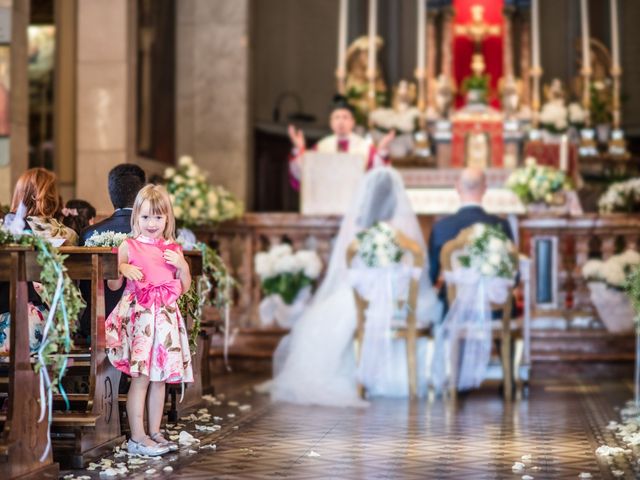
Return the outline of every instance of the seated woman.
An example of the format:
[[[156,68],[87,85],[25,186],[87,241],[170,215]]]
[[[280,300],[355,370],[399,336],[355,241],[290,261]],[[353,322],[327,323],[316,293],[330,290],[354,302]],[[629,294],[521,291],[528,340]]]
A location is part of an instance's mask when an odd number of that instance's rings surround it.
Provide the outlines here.
[[[12,221],[21,204],[25,207],[25,230],[30,230],[35,235],[51,240],[57,240],[57,244],[70,245],[77,245],[79,235],[73,230],[66,227],[55,218],[61,210],[60,198],[58,192],[55,174],[42,168],[34,168],[26,171],[17,181],[11,204],[11,213],[6,216],[4,220],[6,224]],[[28,308],[30,343],[31,352],[36,352],[40,345],[42,330],[48,312],[47,308],[38,295],[39,284],[35,282],[29,288],[29,304]],[[0,285],[0,313],[0,338],[0,354],[9,354],[10,337],[9,284],[3,281]]]

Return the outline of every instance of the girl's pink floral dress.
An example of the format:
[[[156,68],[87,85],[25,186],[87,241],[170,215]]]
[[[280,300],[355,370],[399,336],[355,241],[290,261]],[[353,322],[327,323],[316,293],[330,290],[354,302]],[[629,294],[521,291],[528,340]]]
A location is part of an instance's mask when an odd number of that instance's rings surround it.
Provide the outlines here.
[[[176,303],[181,293],[181,283],[175,276],[176,268],[165,262],[163,252],[168,249],[180,251],[181,247],[177,244],[161,239],[155,240],[140,236],[135,239],[127,239],[129,263],[141,268],[144,278],[140,281],[127,281],[126,287],[120,302],[106,320],[106,340],[109,360],[116,368],[133,377],[148,375],[151,381],[164,381],[168,383],[193,382],[193,376],[188,338],[184,321]]]

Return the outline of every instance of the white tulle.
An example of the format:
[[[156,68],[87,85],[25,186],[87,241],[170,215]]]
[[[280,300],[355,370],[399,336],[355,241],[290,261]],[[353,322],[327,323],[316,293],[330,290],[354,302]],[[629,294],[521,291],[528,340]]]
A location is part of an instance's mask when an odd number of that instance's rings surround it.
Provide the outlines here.
[[[385,166],[368,172],[361,183],[348,212],[343,219],[332,253],[326,276],[307,310],[279,345],[274,355],[274,380],[262,389],[270,389],[272,399],[296,403],[341,406],[362,406],[368,404],[358,397],[356,364],[353,338],[356,326],[356,313],[355,302],[346,261],[347,248],[359,232],[380,221],[385,221],[425,249],[425,242],[416,217],[412,210],[401,179],[396,171]],[[422,324],[439,320],[442,309],[430,284],[425,265],[420,278],[420,290],[417,317]],[[406,357],[402,356],[403,345],[393,345],[392,355],[399,360],[392,362],[398,374],[385,376],[399,379],[399,385],[384,386],[381,393],[374,385],[370,386],[372,392],[396,396],[406,395]]]
[[[474,269],[460,267],[444,273],[446,283],[456,285],[456,297],[442,324],[436,329],[436,344],[432,374],[433,385],[438,392],[455,382],[456,390],[463,391],[479,387],[485,378],[490,359],[492,336],[492,318],[491,303],[505,303],[514,280],[497,277],[484,277]]]

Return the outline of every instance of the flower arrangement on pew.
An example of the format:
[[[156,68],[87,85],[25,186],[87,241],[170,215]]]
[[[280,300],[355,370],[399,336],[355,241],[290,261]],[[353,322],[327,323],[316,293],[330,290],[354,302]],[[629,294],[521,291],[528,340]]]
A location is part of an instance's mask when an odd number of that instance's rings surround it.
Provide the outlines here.
[[[566,203],[565,192],[572,190],[571,182],[564,172],[552,167],[538,165],[536,161],[532,156],[525,160],[525,167],[517,169],[507,178],[506,187],[513,191],[525,205],[536,203],[542,203],[546,205],[558,205]]]
[[[515,246],[505,233],[500,228],[483,224],[475,224],[464,255],[459,256],[458,259],[463,267],[472,269],[476,271],[481,275],[487,277],[496,277],[514,280],[517,272],[516,255]]]
[[[54,393],[65,393],[61,381],[65,374],[67,363],[67,356],[73,348],[73,336],[77,327],[77,320],[80,312],[85,305],[79,290],[70,278],[64,265],[65,255],[60,254],[59,250],[50,243],[40,237],[26,233],[14,233],[0,223],[0,246],[31,246],[38,252],[36,261],[41,266],[40,281],[42,288],[39,292],[42,299],[49,307],[52,324],[43,331],[43,337],[34,368],[36,372],[46,379],[44,387]]]
[[[116,248],[127,238],[131,236],[130,234],[123,233],[111,231],[106,231],[102,232],[94,232],[85,242],[85,246],[90,247],[111,247]]]
[[[228,330],[228,309],[232,302],[232,289],[236,284],[223,260],[215,250],[200,241],[192,244],[183,244],[183,248],[199,250],[202,254],[203,274],[199,277],[197,282],[192,282],[190,289],[178,299],[178,305],[183,316],[190,316],[194,321],[189,333],[190,352],[195,355],[197,348],[197,339],[201,331],[201,321],[203,308],[210,305],[220,310],[225,318],[226,328]],[[89,247],[107,247],[116,248],[131,235],[110,231],[99,233],[94,233],[84,244]],[[215,292],[212,297],[214,286],[216,287]]]
[[[596,259],[588,260],[582,268],[582,276],[587,281],[591,294],[591,300],[598,313],[601,320],[609,331],[616,332],[629,331],[632,327],[634,315],[630,304],[625,292],[633,288],[633,275],[640,264],[640,254],[632,250],[628,250],[623,253],[615,255],[604,261]]]
[[[236,218],[242,215],[244,211],[243,204],[224,188],[220,186],[213,186],[207,183],[205,175],[189,156],[184,156],[179,159],[177,168],[170,167],[165,170],[164,177],[173,207],[176,220],[181,224],[188,228],[211,225]]]
[[[358,255],[365,265],[370,268],[387,267],[393,264],[399,263],[404,253],[404,251],[397,240],[395,231],[386,222],[379,222],[366,230],[357,234],[358,246]]]
[[[598,202],[599,212],[604,214],[613,213],[628,213],[640,211],[640,179],[635,178],[626,181],[618,182],[611,184],[604,194],[599,198]]]
[[[254,260],[256,272],[260,278],[262,289],[266,296],[260,304],[260,316],[263,324],[268,325],[275,322],[283,328],[291,327],[302,312],[311,295],[311,288],[319,276],[322,270],[322,263],[316,252],[309,250],[299,250],[295,253],[289,244],[280,244],[271,247],[269,251],[257,253]]]

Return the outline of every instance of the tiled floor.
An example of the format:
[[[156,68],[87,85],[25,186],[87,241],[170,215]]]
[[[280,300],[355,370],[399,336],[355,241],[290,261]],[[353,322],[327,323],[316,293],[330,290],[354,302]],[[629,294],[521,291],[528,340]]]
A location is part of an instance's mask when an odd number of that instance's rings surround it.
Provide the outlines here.
[[[272,404],[263,396],[247,395],[245,379],[236,376],[232,383],[222,384],[218,391],[226,390],[226,399],[252,404],[253,408],[230,419],[225,415],[235,407],[226,405],[212,408],[212,414],[226,417],[221,431],[203,440],[217,443],[217,452],[190,454],[183,451],[177,456],[156,463],[160,466],[170,463],[174,469],[172,477],[195,479],[483,479],[521,479],[525,474],[537,479],[577,479],[580,472],[589,472],[594,479],[610,479],[612,469],[624,470],[626,478],[634,478],[640,471],[634,458],[620,458],[614,466],[595,457],[595,449],[602,444],[617,445],[614,435],[605,427],[609,421],[619,419],[617,410],[631,395],[631,386],[622,379],[631,379],[630,369],[553,367],[548,365],[543,372],[535,372],[528,399],[505,407],[495,388],[489,387],[459,400],[456,406],[441,402],[377,400],[367,409],[341,409]],[[511,466],[524,455],[531,455],[532,460],[524,472],[514,473]],[[160,478],[166,474],[146,475],[141,472],[131,478]]]

